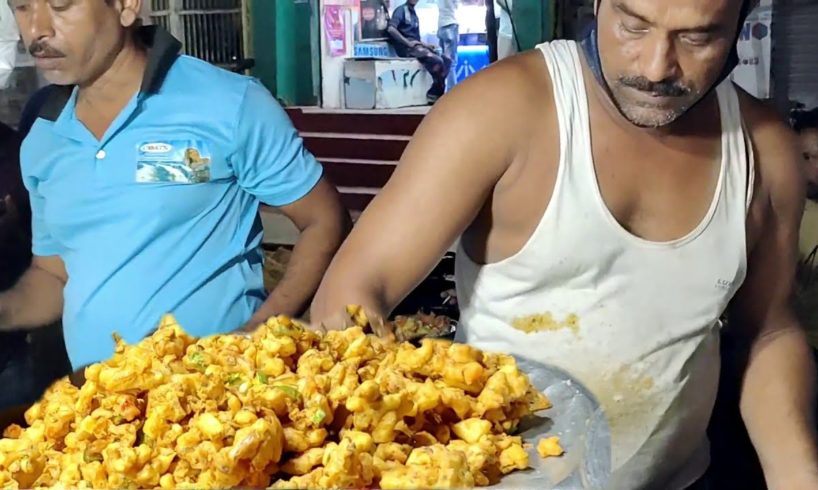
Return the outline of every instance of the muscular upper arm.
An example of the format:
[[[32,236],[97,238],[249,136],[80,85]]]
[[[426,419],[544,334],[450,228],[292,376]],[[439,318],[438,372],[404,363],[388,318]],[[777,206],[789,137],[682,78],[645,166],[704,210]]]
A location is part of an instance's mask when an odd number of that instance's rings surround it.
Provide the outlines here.
[[[339,302],[358,301],[350,296],[357,290],[372,294],[385,309],[391,309],[424,277],[446,250],[473,220],[496,184],[514,159],[517,142],[526,137],[522,114],[530,100],[526,93],[531,82],[526,63],[532,62],[524,57],[522,61],[497,65],[474,77],[442,99],[425,119],[405,151],[392,178],[365,211],[336,257],[319,292],[319,298],[337,308]],[[540,85],[537,90],[549,90]]]
[[[753,341],[775,332],[799,327],[792,306],[795,283],[795,272],[798,260],[798,236],[805,200],[805,184],[794,134],[771,110],[745,98],[742,109],[749,124],[757,158],[757,173],[759,180],[752,211],[757,217],[758,233],[750,233],[758,237],[750,251],[748,262],[748,275],[733,304],[732,313],[739,328]]]

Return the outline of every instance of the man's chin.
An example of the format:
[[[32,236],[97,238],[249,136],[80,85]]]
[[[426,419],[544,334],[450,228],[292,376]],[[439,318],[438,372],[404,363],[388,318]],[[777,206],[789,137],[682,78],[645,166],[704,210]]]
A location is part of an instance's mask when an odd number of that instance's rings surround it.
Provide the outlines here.
[[[63,86],[72,85],[76,85],[76,78],[65,72],[60,70],[45,70],[41,69],[40,72],[44,79],[51,84]]]
[[[623,116],[632,124],[638,127],[646,129],[657,129],[668,125],[676,121],[682,115],[673,111],[647,111],[643,109],[637,109],[635,110],[622,110]]]

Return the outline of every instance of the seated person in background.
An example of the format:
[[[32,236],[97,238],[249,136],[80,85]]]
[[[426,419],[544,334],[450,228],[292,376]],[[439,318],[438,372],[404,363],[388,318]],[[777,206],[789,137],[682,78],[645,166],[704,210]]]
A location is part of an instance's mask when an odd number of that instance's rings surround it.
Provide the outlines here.
[[[818,201],[818,107],[808,111],[798,110],[793,112],[792,117],[793,129],[799,133],[799,139],[802,146],[801,150],[805,161],[807,182],[807,196],[809,200]]]
[[[800,150],[804,160],[808,199],[805,210],[800,231],[800,251],[805,256],[809,255],[818,244],[818,107],[808,111],[802,110],[796,110],[791,113],[791,124],[799,136]]]
[[[437,55],[435,45],[423,43],[420,36],[419,21],[415,8],[419,0],[408,0],[405,4],[395,9],[387,30],[398,56],[406,58],[415,58],[422,63],[433,79],[433,84],[427,95],[428,102],[433,103],[445,93],[446,87],[446,80],[451,67],[452,60],[445,56]]]

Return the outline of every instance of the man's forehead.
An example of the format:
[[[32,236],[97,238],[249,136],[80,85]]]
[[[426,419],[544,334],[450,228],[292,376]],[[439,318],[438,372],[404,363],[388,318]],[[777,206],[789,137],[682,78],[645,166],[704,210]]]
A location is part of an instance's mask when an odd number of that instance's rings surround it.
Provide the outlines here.
[[[616,10],[635,14],[648,20],[663,21],[691,21],[695,20],[706,21],[720,20],[737,16],[745,2],[753,2],[753,0],[596,0],[595,4],[597,12],[601,2],[607,2]]]

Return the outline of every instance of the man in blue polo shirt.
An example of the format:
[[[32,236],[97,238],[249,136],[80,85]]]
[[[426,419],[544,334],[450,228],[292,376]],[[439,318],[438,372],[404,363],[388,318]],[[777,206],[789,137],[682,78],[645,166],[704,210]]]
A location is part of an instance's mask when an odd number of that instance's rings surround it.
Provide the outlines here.
[[[171,311],[190,334],[201,336],[252,327],[271,315],[303,312],[347,229],[349,220],[333,187],[322,178],[322,168],[306,150],[283,110],[260,83],[179,54],[180,43],[160,27],[141,27],[138,18],[142,0],[87,0],[66,3],[41,0],[11,0],[21,33],[44,76],[54,84],[21,150],[22,173],[32,206],[34,260],[32,266],[14,288],[0,296],[0,330],[36,328],[62,316],[68,353],[75,370],[113,355],[112,333],[116,332],[129,342],[137,342],[152,331],[163,314]],[[279,286],[265,300],[260,245],[262,230],[258,212],[261,203],[277,207],[302,230],[288,271]]]

